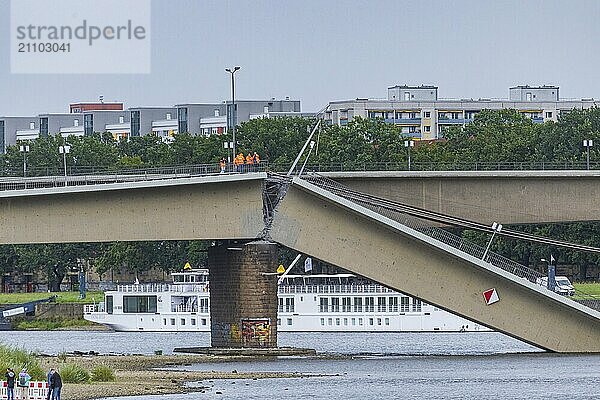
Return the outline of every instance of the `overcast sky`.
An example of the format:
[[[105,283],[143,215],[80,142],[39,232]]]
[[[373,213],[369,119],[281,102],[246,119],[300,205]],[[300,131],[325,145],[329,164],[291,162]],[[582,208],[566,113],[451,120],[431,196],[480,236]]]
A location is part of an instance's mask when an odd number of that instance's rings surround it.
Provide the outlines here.
[[[0,115],[33,115],[44,112],[67,112],[69,102],[96,100],[102,94],[105,101],[118,100],[129,106],[173,105],[177,103],[221,101],[230,98],[230,81],[223,68],[238,64],[243,68],[236,75],[236,98],[255,99],[292,97],[301,100],[303,111],[314,111],[323,107],[328,101],[361,97],[384,98],[387,87],[396,84],[434,84],[439,86],[439,97],[446,98],[508,97],[508,86],[519,84],[558,84],[562,98],[600,97],[599,65],[600,1],[507,1],[302,0],[296,1],[153,0],[152,5],[152,62],[150,74],[132,75],[23,75],[10,73],[9,50],[9,1],[0,0]],[[120,61],[107,59],[107,63]]]

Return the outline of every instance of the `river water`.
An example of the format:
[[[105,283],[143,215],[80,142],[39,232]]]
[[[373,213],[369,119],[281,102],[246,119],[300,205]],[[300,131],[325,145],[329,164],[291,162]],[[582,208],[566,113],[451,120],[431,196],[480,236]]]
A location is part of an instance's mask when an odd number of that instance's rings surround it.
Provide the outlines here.
[[[254,372],[302,372],[329,376],[292,379],[236,380],[204,381],[196,384],[207,388],[205,392],[180,395],[136,397],[130,398],[150,400],[247,399],[386,399],[391,398],[414,399],[541,399],[558,398],[581,399],[600,399],[600,355],[560,355],[544,353],[533,347],[498,333],[481,332],[477,333],[384,333],[380,334],[358,333],[280,333],[279,340],[281,346],[308,347],[315,348],[320,353],[343,356],[331,359],[289,358],[261,361],[208,363],[181,367],[190,370]],[[46,353],[78,350],[105,353],[128,353],[151,354],[157,349],[169,354],[176,347],[209,345],[210,337],[208,333],[160,333],[64,332],[0,332],[0,342]]]

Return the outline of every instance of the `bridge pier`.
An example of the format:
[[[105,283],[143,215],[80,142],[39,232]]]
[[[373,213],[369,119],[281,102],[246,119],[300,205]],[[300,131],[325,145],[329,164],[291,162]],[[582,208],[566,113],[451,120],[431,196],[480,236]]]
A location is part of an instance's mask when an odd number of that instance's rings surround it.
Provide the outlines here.
[[[245,243],[224,242],[209,249],[211,328],[211,346],[223,348],[258,347],[277,347],[277,276],[263,274],[276,272],[278,257],[278,245],[264,240]]]

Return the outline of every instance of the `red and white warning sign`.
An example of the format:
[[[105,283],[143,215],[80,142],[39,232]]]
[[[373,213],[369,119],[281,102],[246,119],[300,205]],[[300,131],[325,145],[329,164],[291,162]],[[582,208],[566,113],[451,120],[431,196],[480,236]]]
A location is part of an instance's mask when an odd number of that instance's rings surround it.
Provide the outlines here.
[[[497,292],[495,288],[491,288],[483,292],[483,295],[487,305],[490,305],[494,303],[499,301],[499,297]]]

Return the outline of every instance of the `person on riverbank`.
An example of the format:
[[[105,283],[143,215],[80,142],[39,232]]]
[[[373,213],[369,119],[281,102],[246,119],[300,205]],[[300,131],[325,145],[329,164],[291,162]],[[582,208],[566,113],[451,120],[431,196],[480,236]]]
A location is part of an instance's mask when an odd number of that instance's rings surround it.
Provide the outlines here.
[[[59,370],[55,370],[50,379],[50,387],[52,391],[52,399],[55,400],[60,400],[61,396],[62,383],[62,379],[58,371]]]
[[[15,382],[16,378],[16,374],[13,369],[9,368],[7,368],[7,373],[6,371],[5,377],[7,384],[7,400],[15,400],[14,393]]]
[[[51,379],[55,371],[54,368],[51,368],[48,373],[47,376],[48,391],[47,393],[46,400],[51,400],[53,399],[53,395],[51,387]]]
[[[22,399],[24,400],[28,400],[29,398],[29,381],[31,380],[31,376],[27,373],[27,368],[23,368],[18,377],[18,382],[17,384],[20,389],[21,387]]]

